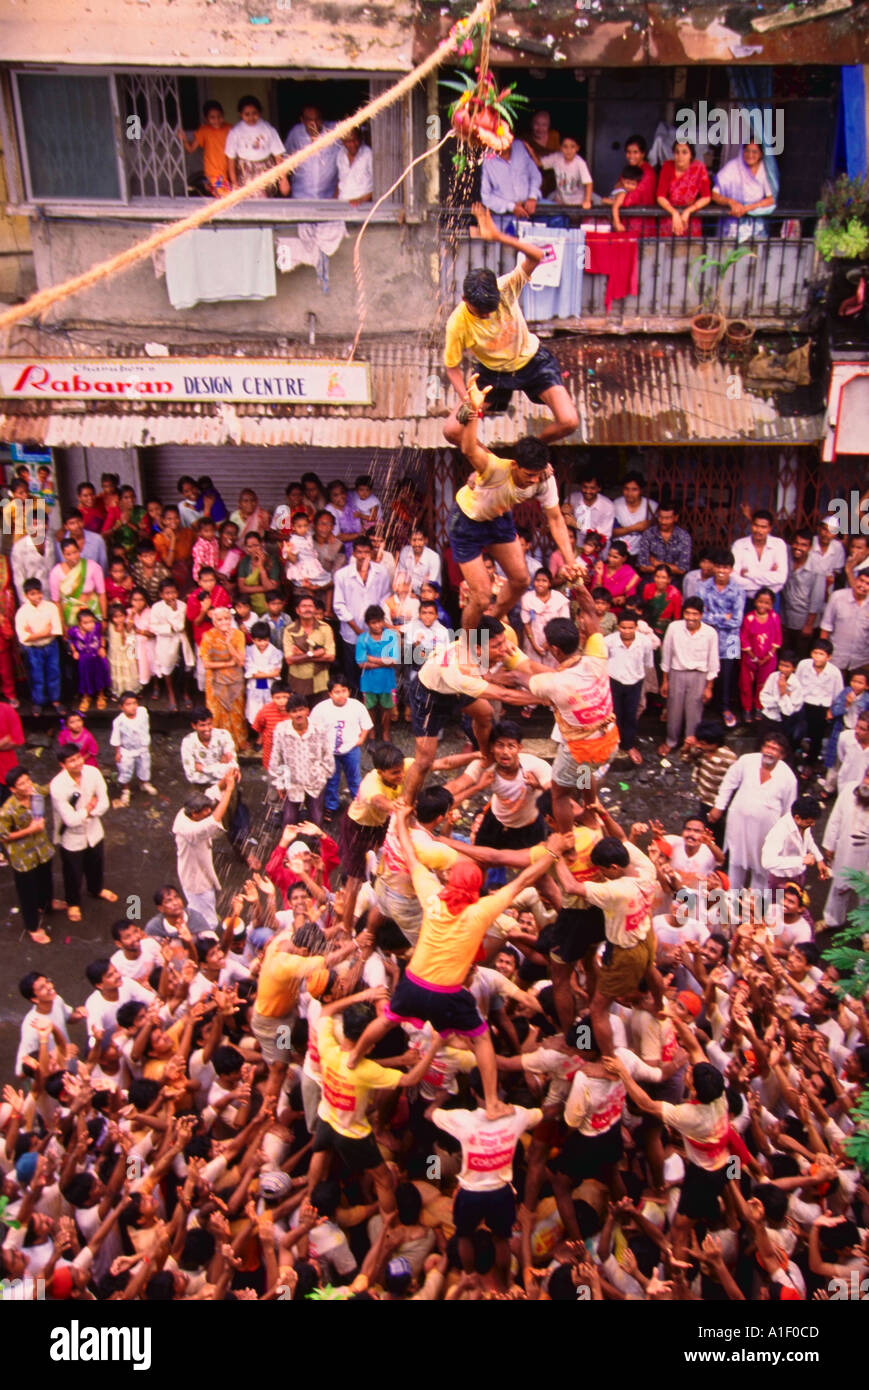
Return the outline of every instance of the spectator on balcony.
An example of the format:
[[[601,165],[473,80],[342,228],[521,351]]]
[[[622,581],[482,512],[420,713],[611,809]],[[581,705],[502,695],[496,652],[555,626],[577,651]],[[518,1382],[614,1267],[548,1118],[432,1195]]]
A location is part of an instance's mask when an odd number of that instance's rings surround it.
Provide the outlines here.
[[[225,148],[230,184],[233,189],[244,186],[283,159],[285,152],[278,132],[267,122],[262,119],[262,107],[258,98],[248,95],[241,98],[237,108],[240,119],[228,134]],[[289,179],[283,177],[266,191],[265,196],[289,196]]]
[[[719,234],[725,237],[736,237],[741,241],[767,236],[761,219],[771,214],[776,204],[776,198],[761,146],[753,141],[743,146],[741,152],[724,164],[718,173],[712,193],[712,202],[728,209],[732,216],[723,220]]]
[[[561,142],[559,132],[552,127],[549,111],[541,110],[531,116],[529,137],[523,140],[526,149],[542,172],[542,183],[541,196],[548,200],[555,189],[555,175],[551,169],[542,170],[541,160],[545,157],[557,151]]]
[[[657,511],[657,503],[645,496],[646,479],[638,470],[631,470],[625,475],[622,486],[622,496],[612,504],[614,521],[611,531],[613,538],[620,538],[625,541],[629,554],[634,555],[638,551],[642,534],[651,526]]]
[[[337,170],[338,182],[336,195],[339,200],[355,206],[373,201],[373,160],[371,147],[363,143],[359,130],[354,130],[343,139],[337,155]]]
[[[593,188],[592,177],[587,164],[580,154],[580,144],[574,136],[565,136],[561,142],[560,149],[554,153],[546,155],[539,161],[531,154],[542,170],[549,170],[554,173],[556,186],[553,198],[555,203],[567,206],[581,206],[586,209],[591,208]]]
[[[217,100],[206,101],[203,107],[203,123],[194,133],[189,142],[183,129],[177,132],[187,153],[193,155],[198,148],[203,150],[203,180],[205,190],[213,197],[223,196],[231,188],[225,147],[231,128],[225,118],[222,106]]]
[[[658,180],[657,204],[672,216],[660,224],[660,236],[687,235],[698,238],[701,234],[701,222],[693,214],[706,207],[711,202],[711,187],[705,163],[695,157],[694,147],[686,141],[675,140],[673,147],[673,158],[663,163]]]
[[[484,160],[481,183],[481,200],[484,206],[498,218],[498,224],[503,230],[513,220],[528,220],[534,216],[541,191],[542,180],[541,173],[522,141],[515,141],[498,155]]]
[[[647,145],[643,137],[637,134],[629,137],[624,146],[626,166],[611,196],[602,200],[603,204],[613,206],[613,217],[616,230],[620,230],[620,213],[626,209],[657,206],[657,177],[653,168],[647,159]],[[638,236],[655,236],[658,222],[652,218],[644,219],[629,217],[624,224],[627,234]],[[624,197],[615,205],[620,189],[624,190]],[[630,179],[626,177],[629,166],[635,176]]]
[[[338,143],[309,158],[292,173],[292,199],[330,199],[338,196]],[[313,104],[302,109],[300,120],[289,132],[285,143],[287,154],[297,153],[316,141],[324,132],[334,129],[335,123],[325,123],[322,112]]]

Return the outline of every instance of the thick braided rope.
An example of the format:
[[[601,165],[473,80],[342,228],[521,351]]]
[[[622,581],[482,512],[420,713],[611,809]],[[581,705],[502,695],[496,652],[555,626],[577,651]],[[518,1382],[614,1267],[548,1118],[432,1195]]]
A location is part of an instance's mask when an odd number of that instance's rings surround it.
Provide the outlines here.
[[[216,216],[265,191],[278,180],[347,135],[363,122],[371,120],[403,97],[440,65],[454,50],[472,25],[482,22],[494,13],[496,0],[481,0],[470,15],[457,26],[423,63],[362,109],[337,124],[333,130],[324,133],[309,146],[273,166],[243,187],[230,192],[220,199],[208,200],[194,213],[161,229],[125,251],[58,285],[39,291],[23,304],[14,306],[0,315],[0,330],[25,319],[40,318],[54,305],[128,269],[184,233],[206,224]]]

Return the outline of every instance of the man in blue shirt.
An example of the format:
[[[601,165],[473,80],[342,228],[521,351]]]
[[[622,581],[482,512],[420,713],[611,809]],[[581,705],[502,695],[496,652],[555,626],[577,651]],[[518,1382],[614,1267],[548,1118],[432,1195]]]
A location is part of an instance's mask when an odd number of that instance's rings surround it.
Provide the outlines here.
[[[337,195],[338,180],[337,161],[341,143],[337,143],[307,160],[293,172],[291,196],[295,199],[331,199]],[[284,146],[289,154],[298,152],[317,140],[321,134],[334,128],[335,123],[324,123],[322,112],[316,106],[307,106],[302,111],[299,123],[291,128]]]
[[[62,558],[61,547],[64,539],[70,537],[78,543],[82,556],[97,563],[104,573],[107,571],[107,553],[104,538],[98,533],[84,529],[81,511],[74,509],[65,517],[64,530],[55,543],[55,551],[59,562]]]
[[[745,610],[745,591],[732,580],[734,557],[730,550],[721,550],[712,553],[713,577],[700,584],[699,595],[704,603],[703,620],[718,632],[720,670],[718,684],[723,719],[728,728],[734,727],[737,721],[732,709],[736,694],[736,684],[741,652],[740,632]]]
[[[530,219],[535,213],[542,185],[542,175],[521,141],[515,141],[508,149],[496,156],[486,158],[482,165],[481,199],[484,206],[504,220],[505,215],[522,220]]]

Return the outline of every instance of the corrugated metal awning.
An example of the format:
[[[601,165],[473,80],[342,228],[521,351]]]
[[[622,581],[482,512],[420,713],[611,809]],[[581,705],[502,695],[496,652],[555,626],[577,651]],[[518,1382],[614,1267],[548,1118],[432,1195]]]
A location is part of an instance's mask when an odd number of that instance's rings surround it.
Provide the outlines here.
[[[143,403],[19,402],[2,402],[0,441],[54,447],[142,448],[167,444],[284,446],[289,445],[329,448],[443,448],[442,425],[451,399],[439,349],[405,341],[367,344],[360,355],[372,363],[373,404],[365,407],[316,406],[301,411],[281,405],[167,404],[158,411]],[[696,363],[692,345],[684,339],[622,339],[564,339],[548,343],[561,363],[564,383],[579,412],[580,428],[564,444],[642,446],[692,444],[816,444],[823,435],[823,414],[784,413],[773,396],[750,393],[730,363]],[[509,414],[482,422],[482,441],[511,440],[538,430],[548,411],[516,393]]]

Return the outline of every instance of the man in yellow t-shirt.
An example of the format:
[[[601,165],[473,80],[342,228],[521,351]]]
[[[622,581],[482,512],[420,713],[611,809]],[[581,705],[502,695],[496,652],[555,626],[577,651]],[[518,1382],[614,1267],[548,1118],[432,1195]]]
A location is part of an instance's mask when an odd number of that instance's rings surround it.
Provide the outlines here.
[[[471,409],[460,436],[460,448],[475,472],[458,492],[447,523],[447,531],[454,558],[469,588],[469,598],[462,610],[462,625],[465,630],[474,629],[482,613],[489,610],[492,581],[483,559],[484,550],[501,567],[506,580],[498,593],[493,613],[499,617],[515,606],[531,585],[527,564],[515,527],[513,507],[535,499],[545,515],[550,534],[565,563],[562,573],[569,582],[577,575],[574,549],[559,502],[557,486],[544,437],[524,436],[511,447],[512,458],[491,453],[477,441],[477,420],[487,404],[491,386],[480,387],[478,375],[471,375],[467,390]]]
[[[395,1211],[394,1180],[374,1140],[367,1113],[371,1091],[415,1086],[428,1070],[443,1041],[436,1033],[428,1049],[412,1069],[406,1072],[365,1060],[352,1069],[347,1065],[350,1053],[368,1027],[373,1015],[372,1007],[360,997],[358,1002],[348,1004],[347,999],[323,1008],[318,1025],[317,1043],[322,1074],[322,1093],[313,1140],[313,1155],[308,1174],[309,1199],[318,1182],[324,1177],[330,1154],[336,1153],[352,1174],[371,1172],[381,1213],[384,1218]],[[338,1037],[332,1015],[339,1008],[342,1012],[342,1038]]]
[[[324,944],[325,940],[314,924],[306,924],[295,931],[284,931],[272,938],[265,950],[259,975],[255,1004],[251,1016],[251,1030],[258,1042],[264,1059],[271,1067],[269,1090],[276,1094],[285,1075],[289,1053],[289,1037],[302,984],[316,976],[321,990],[331,967],[357,951],[356,942],[351,942],[327,954],[312,952],[312,945]]]
[[[519,305],[519,296],[548,252],[545,246],[521,241],[496,227],[491,212],[480,203],[473,206],[481,241],[499,243],[518,252],[524,258],[514,271],[498,278],[492,270],[481,268],[470,271],[463,282],[463,298],[448,320],[445,338],[444,362],[449,380],[460,396],[460,403],[444,424],[444,436],[453,445],[460,444],[468,398],[461,368],[463,353],[468,350],[480,365],[481,384],[493,388],[487,407],[492,414],[506,412],[514,390],[522,390],[531,401],[545,403],[555,417],[540,436],[548,444],[573,433],[579,423],[576,409],[562,381],[561,369],[555,356],[530,332]]]
[[[370,1024],[354,1048],[349,1064],[353,1068],[396,1022],[430,1023],[440,1033],[466,1037],[476,1056],[484,1092],[487,1114],[491,1119],[509,1111],[498,1099],[495,1054],[488,1028],[464,982],[491,925],[521,890],[540,879],[560,857],[561,837],[553,836],[537,859],[502,888],[481,898],[482,874],[479,867],[461,856],[448,872],[445,886],[418,860],[408,826],[409,807],[399,806],[393,816],[399,843],[424,914],[419,938],[407,969],[392,996],[384,1013]]]

